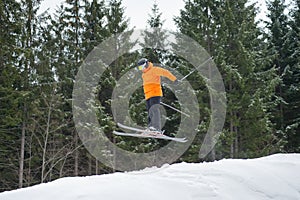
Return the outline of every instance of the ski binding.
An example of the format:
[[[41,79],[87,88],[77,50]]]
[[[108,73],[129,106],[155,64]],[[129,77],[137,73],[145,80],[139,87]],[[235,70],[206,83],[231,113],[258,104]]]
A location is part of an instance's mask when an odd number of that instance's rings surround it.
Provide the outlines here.
[[[122,136],[128,136],[142,138],[150,138],[159,139],[170,140],[183,143],[188,141],[185,139],[187,138],[180,138],[172,137],[162,134],[155,132],[150,131],[136,128],[131,127],[118,123],[118,125],[121,129],[122,128],[129,130],[137,132],[135,133],[129,133],[125,132],[113,131],[114,134]]]

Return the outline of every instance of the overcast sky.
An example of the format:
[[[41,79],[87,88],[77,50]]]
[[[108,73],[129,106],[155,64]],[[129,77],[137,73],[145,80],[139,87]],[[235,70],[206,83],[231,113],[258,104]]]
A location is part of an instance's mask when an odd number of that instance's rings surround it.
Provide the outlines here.
[[[135,27],[139,29],[143,29],[147,23],[148,18],[149,20],[149,15],[153,6],[154,0],[123,0],[122,3],[123,7],[125,7],[125,14],[128,19],[129,17],[130,28]],[[164,25],[164,29],[171,29],[175,31],[176,27],[173,20],[174,16],[179,16],[180,11],[184,6],[184,0],[156,0],[158,4],[160,12],[162,13],[162,20],[165,20]],[[49,11],[53,12],[56,8],[56,6],[60,5],[65,0],[44,0],[41,4],[41,12],[48,8],[52,9]]]
[[[122,3],[123,7],[125,7],[125,14],[128,19],[129,17],[130,27],[132,28],[134,27],[138,29],[144,29],[147,24],[147,20],[149,19],[149,15],[153,6],[154,0],[123,0]],[[160,12],[162,13],[162,20],[165,20],[163,29],[175,30],[176,28],[175,24],[173,20],[175,16],[179,16],[180,11],[184,6],[184,0],[156,0],[158,4]],[[41,4],[41,11],[45,11],[49,7],[51,12],[55,12],[54,11],[58,5],[59,6],[65,0],[44,0]],[[258,5],[262,11],[257,18],[261,18],[265,16],[265,12],[266,8],[264,2],[260,0],[251,0],[254,2],[259,1]]]

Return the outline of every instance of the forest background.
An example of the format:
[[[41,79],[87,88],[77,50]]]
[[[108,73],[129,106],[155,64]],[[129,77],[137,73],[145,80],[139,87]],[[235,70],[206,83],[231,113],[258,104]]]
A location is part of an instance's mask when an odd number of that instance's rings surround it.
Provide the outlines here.
[[[86,150],[78,137],[73,120],[72,107],[72,92],[76,74],[83,61],[92,49],[114,34],[133,31],[129,26],[129,19],[124,13],[124,8],[121,0],[104,1],[100,0],[67,0],[52,14],[47,12],[37,15],[41,0],[0,0],[0,163],[0,191],[16,189],[54,180],[65,176],[83,176],[115,172],[113,168],[109,168],[98,161]],[[179,158],[177,162],[197,162],[218,160],[224,158],[251,158],[264,156],[279,152],[283,153],[300,152],[300,0],[290,1],[290,5],[286,5],[282,0],[267,0],[268,15],[265,23],[256,20],[259,11],[255,5],[245,0],[187,0],[179,15],[174,18],[178,31],[194,39],[213,57],[215,63],[222,75],[226,90],[227,108],[225,125],[215,147],[205,159],[199,159],[198,153],[210,121],[210,100],[208,90],[202,77],[194,73],[187,79],[195,90],[201,114],[196,137],[187,151]],[[99,123],[109,139],[123,149],[134,152],[149,152],[166,145],[168,141],[162,141],[119,137],[111,134],[117,128],[112,116],[111,105],[112,92],[117,80],[136,65],[136,61],[143,56],[155,63],[161,63],[187,75],[193,68],[188,62],[166,51],[161,51],[159,47],[164,45],[164,41],[159,41],[152,49],[146,48],[141,51],[123,55],[113,62],[103,75],[97,91],[97,106]],[[142,87],[133,94],[130,103],[130,115],[137,123],[143,126],[147,125],[147,114],[143,100]],[[154,2],[144,33],[146,42],[155,37],[149,29],[153,28],[165,29],[158,5]],[[171,133],[177,130],[181,114],[166,108],[168,118],[164,128]],[[163,100],[167,104],[180,108],[178,101],[172,92],[166,88]]]

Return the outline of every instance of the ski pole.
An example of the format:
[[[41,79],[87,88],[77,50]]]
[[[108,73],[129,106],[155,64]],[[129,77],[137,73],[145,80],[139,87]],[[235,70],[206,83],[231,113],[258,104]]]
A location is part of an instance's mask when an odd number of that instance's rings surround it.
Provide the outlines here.
[[[180,82],[187,78],[189,76],[199,68],[204,65],[214,57],[211,57],[205,61],[200,65],[193,70],[188,74],[180,80],[179,79]]]
[[[174,110],[188,117],[189,117],[191,116],[187,114],[169,105],[162,102],[159,103]]]

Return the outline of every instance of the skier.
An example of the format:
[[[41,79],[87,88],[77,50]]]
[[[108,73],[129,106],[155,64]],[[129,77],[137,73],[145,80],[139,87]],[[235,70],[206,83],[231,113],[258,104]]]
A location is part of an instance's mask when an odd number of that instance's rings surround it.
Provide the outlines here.
[[[143,86],[146,103],[146,107],[148,112],[148,126],[147,130],[148,130],[155,134],[162,134],[161,127],[161,120],[159,107],[161,100],[161,98],[163,95],[161,84],[161,76],[166,77],[170,80],[177,84],[178,82],[177,78],[169,71],[160,67],[156,66],[145,58],[141,58],[137,63],[138,69],[142,71]]]

